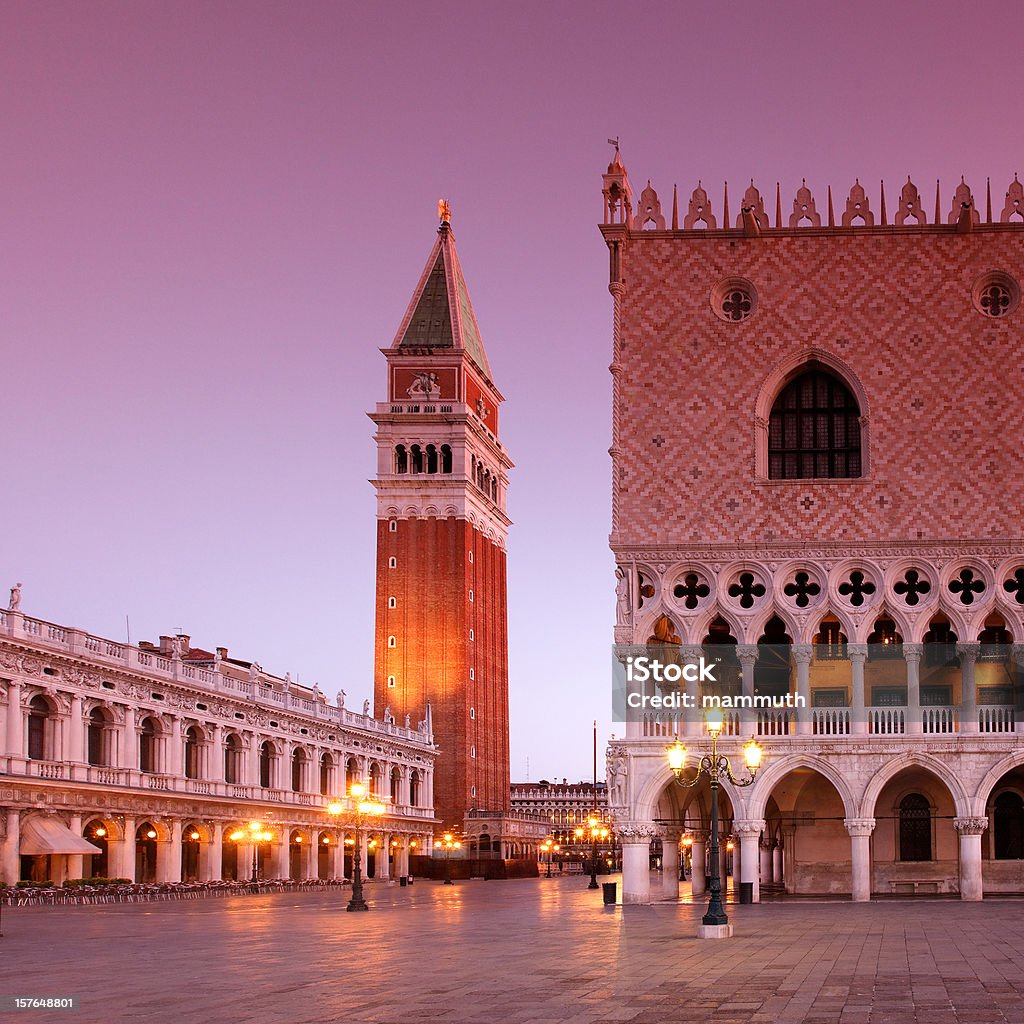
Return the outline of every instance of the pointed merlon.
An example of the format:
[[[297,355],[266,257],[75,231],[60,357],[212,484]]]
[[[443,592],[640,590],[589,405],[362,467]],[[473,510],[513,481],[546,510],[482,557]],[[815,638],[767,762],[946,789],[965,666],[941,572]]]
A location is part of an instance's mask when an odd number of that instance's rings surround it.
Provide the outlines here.
[[[937,225],[941,223],[940,198],[940,184],[938,178],[936,182],[935,205],[934,223]],[[963,176],[961,181],[963,184]]]
[[[986,222],[990,224],[992,223],[992,212],[991,193],[990,178],[986,178]]]
[[[881,183],[881,224],[886,225],[887,223],[886,206],[884,188],[884,179]]]
[[[782,223],[781,198],[780,185],[781,183],[777,182],[776,209],[776,228],[782,228]]]
[[[728,228],[730,224],[729,213],[728,190],[727,180],[724,184],[724,188],[723,227]]]
[[[832,193],[831,186],[829,185],[827,190],[828,200],[828,227],[835,227]]]
[[[678,210],[677,189],[677,185],[674,184],[673,189],[673,202],[671,226],[673,231],[678,230]]]

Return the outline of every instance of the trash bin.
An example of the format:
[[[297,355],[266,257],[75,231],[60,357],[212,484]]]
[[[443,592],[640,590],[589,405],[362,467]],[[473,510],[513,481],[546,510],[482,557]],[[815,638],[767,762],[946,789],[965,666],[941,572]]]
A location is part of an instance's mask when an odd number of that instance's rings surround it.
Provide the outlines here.
[[[740,882],[740,904],[753,904],[753,882]]]
[[[400,876],[399,881],[400,887],[406,887],[408,884],[408,880],[407,876]]]
[[[413,876],[410,874],[408,877],[408,885],[411,886],[413,885]]]
[[[602,883],[603,895],[603,901],[604,905],[615,905],[616,901],[617,883],[615,882]]]

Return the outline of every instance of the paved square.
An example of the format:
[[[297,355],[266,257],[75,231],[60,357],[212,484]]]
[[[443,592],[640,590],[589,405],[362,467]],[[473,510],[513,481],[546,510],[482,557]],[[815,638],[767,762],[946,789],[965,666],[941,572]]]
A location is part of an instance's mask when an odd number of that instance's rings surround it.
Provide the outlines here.
[[[4,909],[0,993],[7,995],[76,995],[82,1007],[76,1012],[20,1011],[4,1019],[75,1022],[334,1022],[459,1022],[463,1024],[577,1024],[709,1021],[742,1024],[940,1024],[1024,1021],[1024,903],[1010,900],[968,904],[950,900],[906,900],[859,904],[832,902],[783,902],[728,908],[738,931],[733,941],[709,942],[692,938],[702,906],[672,905],[605,909],[579,876],[564,878],[442,885],[419,880],[412,889],[369,885],[370,914],[346,914],[340,893],[313,893],[149,904]]]

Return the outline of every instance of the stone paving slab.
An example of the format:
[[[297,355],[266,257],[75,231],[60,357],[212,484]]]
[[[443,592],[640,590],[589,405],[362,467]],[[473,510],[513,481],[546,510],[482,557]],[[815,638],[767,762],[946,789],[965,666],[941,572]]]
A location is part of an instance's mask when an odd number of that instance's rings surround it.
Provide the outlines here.
[[[703,941],[693,937],[703,908],[687,904],[606,908],[579,877],[440,885],[419,880],[412,888],[369,886],[370,914],[346,914],[341,893],[304,893],[157,904],[5,908],[0,946],[0,995],[76,995],[81,1005],[76,1012],[17,1011],[4,1020],[189,1024],[221,1020],[239,1024],[406,1024],[413,1021],[478,1024],[848,1024],[1024,1024],[1024,920],[1020,902],[990,900],[980,904],[910,899],[866,904],[803,901],[728,908],[737,931],[733,940]]]

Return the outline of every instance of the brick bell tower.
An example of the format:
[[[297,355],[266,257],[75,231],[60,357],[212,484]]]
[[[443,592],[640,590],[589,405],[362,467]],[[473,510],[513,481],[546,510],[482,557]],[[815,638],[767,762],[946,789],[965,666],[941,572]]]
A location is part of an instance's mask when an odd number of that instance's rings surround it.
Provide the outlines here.
[[[502,817],[510,807],[506,574],[506,538],[510,521],[505,512],[510,460],[499,438],[498,410],[503,398],[494,383],[454,243],[447,203],[440,202],[437,237],[391,348],[381,349],[387,360],[388,397],[370,416],[376,426],[377,564],[374,700],[378,716],[388,708],[400,723],[408,714],[414,723],[425,717],[428,704],[440,753],[434,775],[434,809],[445,828],[462,828],[468,811]]]

